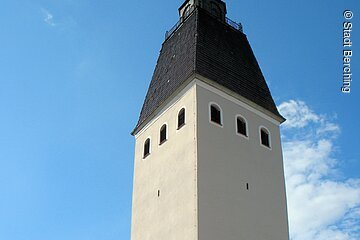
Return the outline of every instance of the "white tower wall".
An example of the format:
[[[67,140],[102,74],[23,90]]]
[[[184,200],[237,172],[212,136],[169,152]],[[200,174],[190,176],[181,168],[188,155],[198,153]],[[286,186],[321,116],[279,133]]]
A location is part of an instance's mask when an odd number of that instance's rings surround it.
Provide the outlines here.
[[[196,117],[196,93],[194,85],[190,85],[182,91],[155,116],[152,119],[136,136],[134,176],[132,213],[132,240],[174,240],[197,239],[197,221],[196,156]],[[177,130],[177,117],[178,113],[184,106],[186,110],[186,117],[185,125],[179,130]],[[159,143],[160,128],[167,123],[167,128],[168,137],[167,141],[160,146]],[[143,151],[144,143],[148,137],[151,139],[151,148],[149,156],[143,159]]]
[[[288,230],[283,163],[279,127],[280,123],[268,114],[235,94],[218,86],[212,87],[207,79],[195,79],[169,102],[159,108],[160,110],[136,135],[132,223],[132,240],[246,240],[288,240]],[[217,126],[209,121],[209,105],[213,102],[218,104],[222,111],[223,126]],[[247,120],[248,130],[248,138],[236,134],[236,115],[240,115]],[[270,132],[271,150],[260,144],[260,125]],[[184,106],[186,110],[186,125],[177,131],[177,115]],[[159,147],[160,128],[167,123],[168,140]],[[144,143],[147,138],[151,138],[151,154],[143,160]]]
[[[280,138],[279,123],[255,109],[224,92],[205,84],[201,84],[197,86],[198,150],[198,182],[199,240],[237,240],[241,239],[252,240],[264,239],[269,240],[288,240],[288,229],[282,154]],[[216,102],[222,110],[223,127],[209,122],[209,102]],[[236,134],[236,115],[240,115],[247,120],[249,138]],[[270,131],[271,149],[261,145],[259,126],[265,126]]]

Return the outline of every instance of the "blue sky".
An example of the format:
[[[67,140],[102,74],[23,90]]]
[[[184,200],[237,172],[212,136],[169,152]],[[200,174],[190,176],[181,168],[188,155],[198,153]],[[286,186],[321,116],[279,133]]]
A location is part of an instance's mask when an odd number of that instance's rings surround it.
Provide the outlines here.
[[[130,239],[131,205],[134,141],[130,133],[136,123],[166,30],[170,29],[178,19],[177,10],[183,1],[147,1],[31,0],[4,0],[0,9],[0,239],[15,240],[67,239],[86,240],[98,239],[109,240]],[[293,240],[333,238],[339,240],[359,239],[360,199],[358,135],[360,131],[358,124],[360,95],[359,82],[360,6],[360,1],[291,1],[227,0],[228,17],[242,23],[277,104],[282,112],[289,120],[283,127],[283,141],[289,200],[290,225]],[[342,36],[343,12],[346,8],[354,11],[352,39],[354,43],[352,63],[353,80],[351,94],[341,94],[340,89],[342,78]],[[320,212],[314,221],[313,210]],[[301,213],[295,210],[304,207]]]

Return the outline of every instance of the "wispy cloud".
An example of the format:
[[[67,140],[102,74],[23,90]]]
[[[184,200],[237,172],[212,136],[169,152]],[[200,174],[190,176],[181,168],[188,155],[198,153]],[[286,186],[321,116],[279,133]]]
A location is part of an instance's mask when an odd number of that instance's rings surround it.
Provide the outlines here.
[[[43,18],[44,22],[53,27],[57,25],[55,23],[54,21],[54,17],[52,13],[49,13],[51,12],[43,8],[41,10],[43,14]]]
[[[340,128],[337,124],[330,121],[326,116],[317,114],[307,106],[304,102],[292,100],[282,103],[279,107],[280,111],[288,121],[283,127],[285,175],[286,175],[291,240],[326,240],[330,239],[339,240],[355,240],[360,239],[360,179],[349,179],[339,180],[334,177],[338,171],[337,167],[340,162],[335,156],[335,141],[340,132]]]
[[[310,123],[313,122],[318,122],[321,118],[313,112],[304,102],[300,101],[291,100],[287,102],[283,102],[279,107],[279,111],[286,115],[287,119],[287,121],[282,125],[286,128],[297,128],[304,127]]]

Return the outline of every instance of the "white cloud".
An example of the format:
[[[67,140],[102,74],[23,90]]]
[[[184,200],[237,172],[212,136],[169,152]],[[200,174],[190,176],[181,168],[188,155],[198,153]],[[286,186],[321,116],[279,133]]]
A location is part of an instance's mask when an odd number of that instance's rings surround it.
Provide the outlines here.
[[[340,132],[340,128],[337,124],[330,122],[326,116],[314,113],[304,102],[292,100],[283,103],[279,106],[279,110],[287,120],[283,127],[283,133],[284,159],[288,201],[290,227],[291,239],[296,240],[353,240],[360,239],[359,221],[360,213],[360,179],[351,179],[339,180],[335,178],[339,161],[335,156],[335,144],[336,138]]]
[[[54,19],[53,14],[52,14],[47,10],[43,8],[41,10],[43,14],[44,20],[43,18],[44,22],[53,27],[57,25],[54,23]]]
[[[319,116],[314,113],[313,112],[313,111],[309,109],[305,103],[301,101],[290,100],[289,102],[285,102],[281,104],[280,103],[279,110],[285,117],[286,115],[287,121],[282,125],[286,128],[298,128],[305,127],[308,123],[312,122],[316,122],[320,121],[320,120]]]

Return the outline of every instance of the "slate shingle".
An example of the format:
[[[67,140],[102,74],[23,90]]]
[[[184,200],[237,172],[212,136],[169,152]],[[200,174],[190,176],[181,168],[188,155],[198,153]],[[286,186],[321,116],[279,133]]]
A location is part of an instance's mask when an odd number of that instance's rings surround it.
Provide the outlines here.
[[[174,32],[174,34],[163,43],[155,70],[142,108],[138,122],[133,132],[136,132],[150,115],[193,74],[196,73],[218,83],[219,84],[240,95],[282,118],[277,109],[265,80],[248,41],[245,35],[240,31],[214,18],[201,8],[196,8],[189,18]]]

